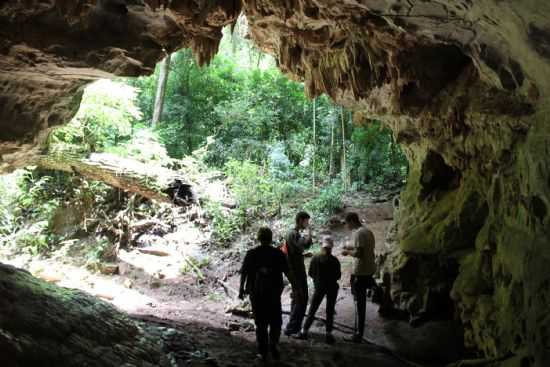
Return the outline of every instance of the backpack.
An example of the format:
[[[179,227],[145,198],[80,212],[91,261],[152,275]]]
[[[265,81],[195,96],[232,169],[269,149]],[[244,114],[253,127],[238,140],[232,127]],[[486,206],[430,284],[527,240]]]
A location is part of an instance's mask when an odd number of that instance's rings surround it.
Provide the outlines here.
[[[289,258],[288,257],[290,250],[289,246],[285,237],[283,244],[281,245],[280,249],[287,258]]]
[[[281,247],[280,248],[280,249],[283,253],[285,256],[288,256],[288,245],[286,241],[287,240],[285,240]]]
[[[259,298],[265,297],[273,293],[276,286],[276,275],[274,269],[270,267],[264,266],[260,267],[256,273],[254,281],[254,294]]]

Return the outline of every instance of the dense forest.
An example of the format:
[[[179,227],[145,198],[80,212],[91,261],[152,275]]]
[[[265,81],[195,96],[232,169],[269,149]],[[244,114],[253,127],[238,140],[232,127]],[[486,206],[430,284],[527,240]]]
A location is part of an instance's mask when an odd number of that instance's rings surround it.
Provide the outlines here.
[[[67,125],[52,132],[49,138],[44,161],[8,176],[2,177],[0,202],[2,213],[0,231],[2,243],[30,250],[33,254],[44,252],[83,232],[96,234],[100,239],[92,251],[94,256],[113,255],[111,242],[120,243],[124,227],[122,218],[130,211],[154,213],[160,209],[155,204],[137,198],[98,180],[62,168],[55,160],[84,159],[98,153],[139,162],[152,170],[159,167],[178,172],[196,186],[203,177],[219,177],[235,202],[230,211],[219,201],[201,198],[201,204],[216,242],[225,243],[252,223],[266,218],[285,214],[289,207],[303,207],[319,218],[327,218],[342,205],[342,196],[349,192],[397,190],[404,184],[408,163],[389,130],[378,121],[361,119],[352,111],[335,105],[325,95],[311,100],[306,97],[301,83],[290,80],[276,68],[275,61],[252,46],[244,37],[246,25],[241,21],[233,31],[226,30],[220,51],[208,67],[199,68],[189,49],[166,56],[151,76],[134,79],[102,80],[92,84],[85,90],[79,112]],[[69,231],[58,229],[66,219],[69,202],[79,225]],[[105,235],[107,223],[112,227],[109,235]]]

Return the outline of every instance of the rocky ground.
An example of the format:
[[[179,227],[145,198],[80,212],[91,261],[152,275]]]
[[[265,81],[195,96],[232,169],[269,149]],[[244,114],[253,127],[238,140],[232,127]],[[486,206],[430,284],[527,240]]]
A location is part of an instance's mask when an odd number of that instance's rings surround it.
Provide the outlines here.
[[[0,261],[25,268],[46,281],[67,287],[80,289],[109,302],[143,323],[149,332],[163,339],[167,355],[173,365],[237,366],[255,363],[254,328],[253,322],[245,312],[247,305],[236,298],[239,265],[252,235],[246,235],[227,250],[210,250],[203,245],[208,242],[203,231],[191,224],[182,222],[177,231],[160,241],[142,241],[143,246],[120,251],[118,262],[102,268],[102,273],[89,271],[71,257],[71,249],[61,249],[48,258],[36,259],[29,256],[10,254],[5,248]],[[428,365],[442,365],[447,361],[458,358],[459,333],[454,333],[446,322],[430,322],[414,329],[406,320],[380,318],[378,311],[378,305],[368,303],[367,327],[365,343],[361,345],[347,343],[343,339],[351,335],[354,318],[353,302],[348,284],[352,260],[341,255],[341,249],[349,235],[341,225],[318,223],[313,219],[314,233],[318,239],[323,234],[331,234],[335,240],[335,254],[342,262],[343,274],[336,312],[336,345],[330,346],[323,343],[324,324],[320,321],[313,326],[310,341],[300,341],[283,337],[281,348],[283,357],[280,364],[286,366],[345,366],[357,364],[375,366],[407,366],[413,362]],[[388,227],[392,220],[393,211],[391,202],[377,202],[364,194],[347,197],[345,209],[335,217],[341,220],[348,211],[357,211],[374,233],[377,241],[377,252],[383,252],[388,245],[385,240]],[[270,224],[278,237],[284,229],[280,220],[274,220]],[[283,294],[283,310],[289,311],[289,286]],[[324,317],[322,304],[317,316]]]

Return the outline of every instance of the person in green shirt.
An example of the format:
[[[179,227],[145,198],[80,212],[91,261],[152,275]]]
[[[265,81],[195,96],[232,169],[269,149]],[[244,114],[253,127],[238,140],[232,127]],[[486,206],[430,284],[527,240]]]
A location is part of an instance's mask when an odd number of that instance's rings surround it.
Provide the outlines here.
[[[374,234],[367,228],[363,226],[357,213],[351,212],[346,215],[345,220],[347,228],[352,231],[351,246],[344,246],[343,256],[352,256],[354,260],[353,270],[350,281],[355,304],[355,331],[353,336],[350,341],[357,343],[361,343],[363,339],[366,316],[366,303],[367,289],[377,286],[373,277],[376,270],[375,259],[375,241]]]
[[[341,277],[341,266],[339,261],[336,257],[332,255],[333,241],[331,237],[325,237],[322,243],[321,252],[312,258],[309,268],[308,274],[313,279],[315,290],[309,308],[308,316],[301,332],[296,338],[307,339],[309,330],[314,321],[315,315],[323,299],[326,295],[326,342],[330,344],[334,343],[334,338],[332,334],[336,300],[339,288],[338,281]]]

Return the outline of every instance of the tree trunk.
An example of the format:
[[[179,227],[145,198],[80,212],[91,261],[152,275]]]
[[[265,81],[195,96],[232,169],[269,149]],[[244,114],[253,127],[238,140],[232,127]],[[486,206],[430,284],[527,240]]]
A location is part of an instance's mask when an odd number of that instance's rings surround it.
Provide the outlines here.
[[[345,125],[344,110],[342,106],[340,110],[341,119],[342,141],[342,146],[341,167],[342,180],[344,188],[345,189],[347,189],[347,172],[346,151],[346,132]]]
[[[41,168],[79,174],[89,179],[100,181],[117,188],[134,193],[151,200],[174,203],[181,205],[187,204],[196,199],[191,186],[179,172],[157,166],[147,165],[135,160],[117,157],[109,154],[101,153],[96,153],[87,158],[73,157],[66,154],[62,156],[54,155],[41,156],[34,163]]]
[[[315,189],[316,183],[316,151],[317,147],[316,138],[316,98],[314,98],[313,101],[313,142],[312,173],[312,184]]]
[[[332,179],[334,176],[335,170],[334,159],[334,155],[335,135],[335,123],[334,119],[331,119],[331,142],[330,146],[329,165],[329,175]]]
[[[137,366],[171,366],[163,348],[163,342],[151,334],[149,327],[141,327],[126,315],[109,304],[79,290],[58,287],[36,278],[24,270],[0,263],[0,365],[5,367],[48,366],[79,366],[102,367]]]
[[[166,86],[168,78],[170,67],[170,63],[171,57],[169,53],[161,63],[159,74],[155,99],[154,109],[152,121],[152,126],[154,127],[160,122],[163,109]]]

